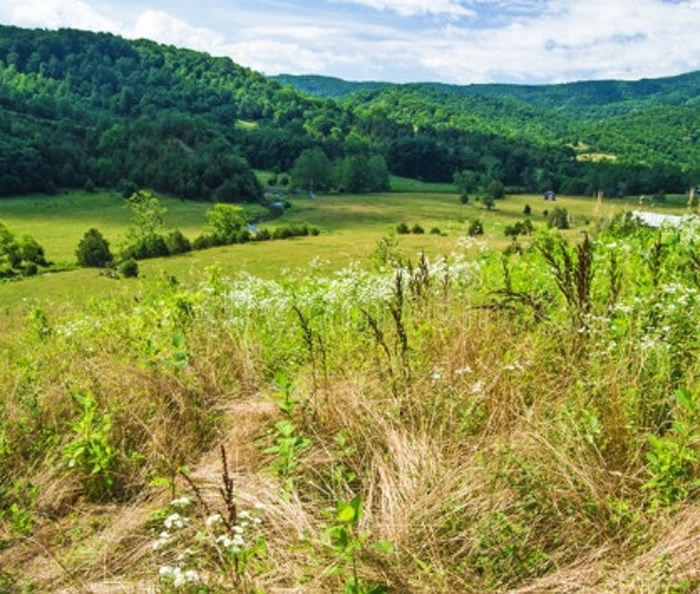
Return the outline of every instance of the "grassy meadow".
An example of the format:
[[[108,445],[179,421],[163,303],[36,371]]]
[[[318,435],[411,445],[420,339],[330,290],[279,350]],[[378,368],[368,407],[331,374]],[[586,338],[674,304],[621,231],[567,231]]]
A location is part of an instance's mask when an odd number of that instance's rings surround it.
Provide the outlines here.
[[[562,197],[554,205],[537,196],[508,196],[489,211],[478,201],[461,206],[455,193],[428,191],[290,198],[292,207],[266,226],[305,222],[321,227],[321,236],[231,245],[139,262],[140,278],[112,280],[91,269],[73,269],[0,284],[0,580],[0,592],[188,593],[490,593],[630,592],[688,594],[698,591],[700,431],[700,297],[697,225],[656,231],[632,225],[609,226],[614,213],[638,207],[634,201]],[[128,214],[115,194],[73,192],[63,196],[0,200],[0,220],[15,232],[33,234],[53,261],[69,263],[83,231],[96,225],[115,246],[128,231]],[[206,205],[164,198],[167,227],[178,227],[191,238],[204,230]],[[519,240],[524,249],[505,255],[505,226],[522,219],[526,203],[537,233]],[[567,208],[573,228],[562,232],[547,231],[543,209]],[[395,236],[397,243],[380,254],[376,246],[401,223],[422,225],[426,233]],[[486,233],[475,240],[466,238],[469,221],[479,217]],[[684,208],[667,206],[654,210],[682,214]]]

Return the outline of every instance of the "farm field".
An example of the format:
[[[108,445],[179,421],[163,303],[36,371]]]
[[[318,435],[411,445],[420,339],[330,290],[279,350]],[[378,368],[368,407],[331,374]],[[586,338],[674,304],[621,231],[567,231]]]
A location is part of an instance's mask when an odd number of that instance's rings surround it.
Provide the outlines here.
[[[634,199],[606,199],[600,204],[588,197],[560,197],[556,203],[546,202],[537,195],[513,195],[498,201],[490,212],[477,200],[462,206],[454,193],[391,193],[365,195],[321,195],[315,198],[291,197],[292,208],[265,225],[271,228],[284,223],[308,223],[320,227],[323,233],[318,237],[295,238],[281,242],[252,243],[215,248],[167,258],[158,258],[140,261],[141,280],[119,283],[101,276],[93,269],[74,269],[9,283],[0,283],[0,302],[5,309],[29,300],[65,301],[89,299],[103,295],[129,293],[137,286],[151,283],[165,274],[187,281],[197,282],[207,268],[217,265],[226,276],[243,271],[267,278],[274,278],[292,269],[303,268],[313,261],[320,270],[332,271],[353,262],[366,266],[379,238],[394,232],[396,225],[404,221],[410,228],[417,223],[424,227],[425,235],[398,235],[400,250],[414,260],[422,250],[429,256],[446,255],[458,248],[459,240],[465,237],[470,221],[476,217],[483,221],[485,233],[481,238],[494,248],[504,248],[511,242],[503,235],[506,226],[529,217],[536,227],[544,227],[546,222],[543,212],[556,206],[566,208],[572,217],[572,229],[562,232],[573,239],[582,230],[591,230],[596,218],[610,218],[620,211],[640,208]],[[0,199],[0,221],[18,234],[30,233],[44,246],[48,258],[63,266],[74,266],[76,245],[89,227],[97,227],[115,249],[125,237],[129,224],[129,213],[121,196],[115,193],[91,193],[77,191],[52,197],[40,196]],[[178,200],[165,196],[160,198],[167,209],[163,229],[179,229],[191,240],[206,229],[205,214],[211,203]],[[686,210],[679,206],[654,205],[652,210],[681,215]],[[266,212],[258,205],[245,205],[247,216],[252,220]],[[527,203],[532,207],[532,216],[525,217],[522,210]],[[429,234],[433,227],[440,228],[441,235]]]

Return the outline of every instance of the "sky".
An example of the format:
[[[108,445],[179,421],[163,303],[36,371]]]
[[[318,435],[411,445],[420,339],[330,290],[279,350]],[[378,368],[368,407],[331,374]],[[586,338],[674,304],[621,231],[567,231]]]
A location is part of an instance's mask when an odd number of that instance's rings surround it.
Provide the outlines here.
[[[434,81],[461,84],[494,82],[517,83],[551,83],[610,78],[631,80],[672,75],[700,69],[700,0],[139,0],[0,0],[0,23],[52,29],[63,27],[112,32],[130,38],[144,38],[232,58],[235,62],[270,75],[282,73],[331,75],[352,80],[383,80],[395,82]]]

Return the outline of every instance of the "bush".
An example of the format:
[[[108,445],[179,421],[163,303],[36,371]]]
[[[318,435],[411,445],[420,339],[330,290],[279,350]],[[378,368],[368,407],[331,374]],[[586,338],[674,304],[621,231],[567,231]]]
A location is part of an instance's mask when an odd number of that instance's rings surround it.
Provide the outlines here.
[[[165,240],[168,251],[171,255],[186,253],[192,251],[192,244],[184,235],[180,230],[174,230],[169,233]]]
[[[399,234],[409,234],[410,232],[408,225],[405,223],[401,223],[396,226],[396,233]]]
[[[320,235],[321,231],[320,228],[316,227],[311,227],[310,232],[310,233],[312,236],[316,236]]]
[[[113,261],[113,257],[110,251],[108,242],[97,229],[91,227],[85,234],[79,243],[76,252],[77,261],[81,267],[96,267],[103,268],[109,265]]]
[[[266,241],[271,239],[271,235],[270,231],[266,228],[259,228],[255,234],[253,238],[254,241]]]
[[[123,277],[128,278],[134,278],[138,277],[139,273],[139,269],[138,264],[134,259],[130,258],[121,263],[119,267],[119,271]]]
[[[482,222],[478,219],[473,219],[470,223],[468,230],[468,236],[474,236],[483,235],[484,231]]]
[[[559,207],[555,207],[547,216],[547,224],[549,228],[565,229],[569,229],[569,218],[568,211],[564,208]]]
[[[420,224],[416,223],[411,229],[412,234],[421,234],[425,233],[423,228]]]
[[[530,235],[535,230],[530,220],[525,220],[523,221],[519,221],[511,225],[506,226],[504,230],[505,235],[514,238],[520,235]]]
[[[88,192],[92,193],[95,192],[96,188],[94,181],[90,178],[88,178],[85,183],[84,185],[84,189]]]
[[[153,233],[139,238],[132,244],[125,249],[122,255],[124,259],[132,258],[136,260],[159,257],[165,257],[170,255],[165,238],[159,234]]]
[[[531,208],[529,204],[527,204],[524,206],[523,213],[524,215],[529,216],[531,215]]]
[[[22,274],[25,276],[35,276],[38,272],[38,268],[37,264],[33,262],[28,262],[23,268]]]
[[[430,231],[430,234],[436,235],[440,235],[441,234],[441,230],[437,227],[433,227]]]
[[[193,250],[200,250],[207,249],[214,246],[215,244],[212,237],[208,235],[201,235],[196,237],[192,244]]]

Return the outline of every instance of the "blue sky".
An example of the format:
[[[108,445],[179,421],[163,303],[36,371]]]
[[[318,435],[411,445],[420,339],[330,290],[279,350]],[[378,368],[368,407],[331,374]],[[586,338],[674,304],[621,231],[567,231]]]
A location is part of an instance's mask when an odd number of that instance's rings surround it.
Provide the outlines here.
[[[114,32],[130,38],[141,37],[230,57],[237,62],[266,73],[310,73],[332,75],[354,80],[437,81],[456,83],[505,82],[539,83],[608,78],[634,79],[670,75],[700,69],[700,0],[194,0],[1,0],[0,23],[45,28],[69,27]]]

